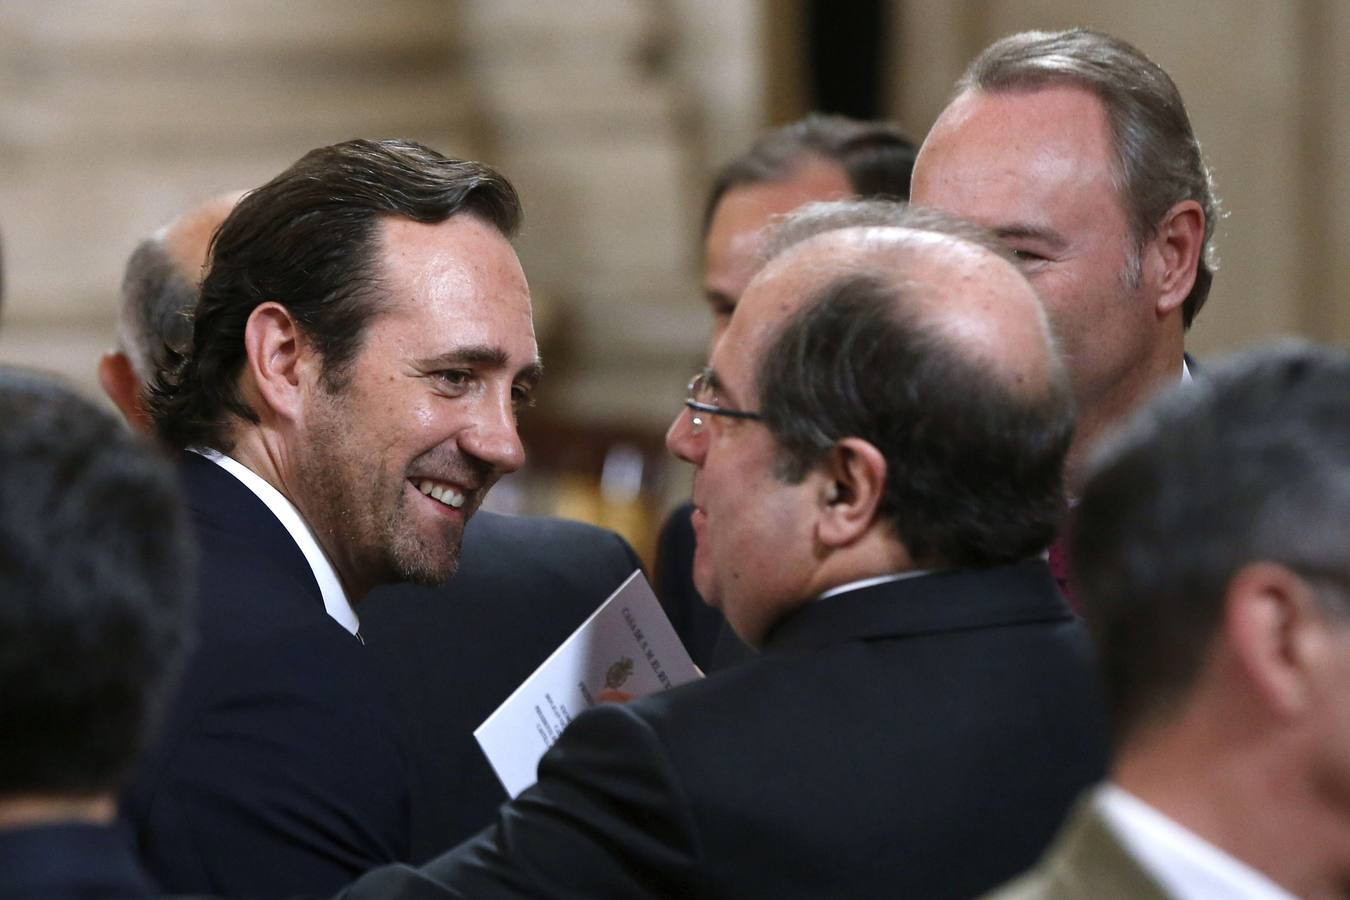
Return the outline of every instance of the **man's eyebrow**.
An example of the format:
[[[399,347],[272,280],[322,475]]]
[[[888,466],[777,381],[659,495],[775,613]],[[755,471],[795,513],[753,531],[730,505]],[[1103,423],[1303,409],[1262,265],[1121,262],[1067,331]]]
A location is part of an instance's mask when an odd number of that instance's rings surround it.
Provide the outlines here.
[[[724,398],[726,391],[725,385],[714,369],[710,365],[705,369],[707,383],[714,393],[721,399],[732,399],[734,402],[734,398]]]
[[[422,368],[430,371],[462,365],[468,365],[500,369],[508,367],[510,360],[509,354],[500,347],[489,345],[468,345],[458,347],[437,356],[424,360],[420,364]],[[532,386],[541,378],[543,369],[542,362],[537,358],[523,367],[513,378]]]
[[[995,236],[1004,241],[1014,239],[1039,241],[1052,249],[1061,249],[1067,245],[1065,238],[1058,232],[1047,227],[1024,224],[1013,224],[996,227],[992,229]]]

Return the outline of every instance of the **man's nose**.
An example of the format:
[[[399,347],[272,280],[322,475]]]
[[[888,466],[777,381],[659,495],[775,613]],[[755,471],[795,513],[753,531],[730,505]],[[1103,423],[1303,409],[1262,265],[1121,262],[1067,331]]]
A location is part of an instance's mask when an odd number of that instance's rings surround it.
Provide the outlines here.
[[[503,399],[485,399],[473,427],[461,435],[460,444],[464,451],[490,465],[499,473],[504,474],[516,471],[523,465],[525,458],[524,448],[519,436],[514,405],[508,391]]]
[[[694,432],[692,421],[693,411],[686,406],[678,414],[668,429],[665,441],[667,449],[678,458],[695,465],[701,464],[704,441],[703,436]]]

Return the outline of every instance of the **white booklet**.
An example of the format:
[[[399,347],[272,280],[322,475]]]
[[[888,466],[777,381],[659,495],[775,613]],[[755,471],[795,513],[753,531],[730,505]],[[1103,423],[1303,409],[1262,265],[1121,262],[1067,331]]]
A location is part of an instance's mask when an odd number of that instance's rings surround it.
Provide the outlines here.
[[[538,761],[575,715],[595,705],[599,694],[606,689],[620,691],[635,698],[670,688],[701,677],[640,569],[634,572],[562,645],[473,732],[509,796],[515,797],[535,782]]]

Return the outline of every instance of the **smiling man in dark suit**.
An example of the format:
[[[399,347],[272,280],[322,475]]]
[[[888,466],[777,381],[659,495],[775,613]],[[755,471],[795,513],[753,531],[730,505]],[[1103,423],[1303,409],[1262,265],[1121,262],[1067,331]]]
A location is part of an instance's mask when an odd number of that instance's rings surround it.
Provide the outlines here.
[[[451,842],[470,837],[490,821],[506,794],[471,733],[640,563],[623,538],[606,530],[567,520],[502,515],[480,510],[466,526],[456,576],[436,588],[407,583],[377,586],[360,605],[361,629],[372,662],[389,681],[393,709],[405,726],[416,788],[411,795],[410,860],[428,859]],[[127,263],[118,314],[117,347],[103,355],[97,372],[106,393],[134,428],[150,429],[143,391],[170,351],[185,352],[211,237],[242,195],[236,192],[215,196],[195,206],[138,244]]]
[[[701,682],[578,716],[540,763],[538,783],[502,809],[497,825],[421,869],[388,866],[360,879],[343,897],[970,897],[1031,862],[1051,836],[1075,794],[1104,770],[1104,738],[1081,633],[1040,558],[1062,507],[1062,464],[1073,426],[1068,385],[1037,297],[989,235],[945,217],[882,202],[812,207],[787,220],[770,262],[751,284],[667,439],[670,450],[694,464],[695,583],[760,656]]]
[[[523,461],[514,418],[539,373],[528,289],[509,239],[521,215],[513,187],[496,172],[477,163],[452,160],[410,141],[352,141],[314,151],[238,203],[215,235],[187,354],[157,380],[149,405],[160,440],[183,451],[181,469],[201,551],[201,640],[165,730],[139,772],[125,806],[148,866],[170,890],[267,897],[334,889],[371,866],[409,857],[414,764],[393,700],[361,637],[355,605],[377,584],[396,581],[441,583],[455,571],[465,523],[496,479]]]

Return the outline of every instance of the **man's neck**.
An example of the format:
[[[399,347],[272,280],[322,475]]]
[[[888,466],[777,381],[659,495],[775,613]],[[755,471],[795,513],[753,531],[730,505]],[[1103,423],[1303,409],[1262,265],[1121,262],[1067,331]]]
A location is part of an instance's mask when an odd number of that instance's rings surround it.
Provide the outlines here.
[[[111,793],[92,797],[70,797],[35,795],[20,796],[0,799],[0,829],[18,829],[65,823],[108,825],[113,821],[115,814],[115,803]]]
[[[1244,745],[1234,741],[1219,749],[1179,730],[1172,733],[1161,732],[1121,749],[1112,779],[1117,785],[1220,850],[1258,870],[1296,896],[1307,898],[1344,898],[1350,885],[1350,854],[1343,849],[1350,843],[1350,823],[1331,809],[1299,765],[1274,759],[1268,746],[1257,740]]]
[[[1091,457],[1099,443],[1125,422],[1128,417],[1160,391],[1179,382],[1183,371],[1183,343],[1179,332],[1175,340],[1167,340],[1160,351],[1131,370],[1129,374],[1095,396],[1075,398],[1077,404],[1074,437],[1066,462],[1067,489],[1071,497],[1078,496],[1086,476],[1086,470]]]

